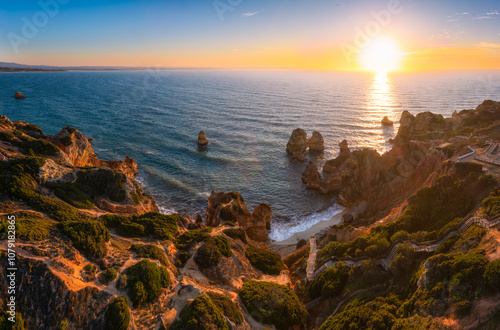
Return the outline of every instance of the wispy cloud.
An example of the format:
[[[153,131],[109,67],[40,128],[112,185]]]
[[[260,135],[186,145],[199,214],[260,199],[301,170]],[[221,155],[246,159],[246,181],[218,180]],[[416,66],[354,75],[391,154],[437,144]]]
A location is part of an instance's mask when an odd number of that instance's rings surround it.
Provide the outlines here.
[[[489,43],[485,42],[481,42],[476,45],[483,48],[500,48],[500,44]]]
[[[462,15],[468,15],[470,13],[468,12],[463,12]]]
[[[474,17],[473,20],[477,20],[490,19],[494,18],[494,16],[477,16],[479,17]]]
[[[259,13],[259,11],[254,11],[256,12],[250,12],[244,13],[240,16],[246,17],[250,17],[255,15]]]
[[[500,13],[499,14],[498,10],[494,10],[485,14],[488,15],[499,15]]]

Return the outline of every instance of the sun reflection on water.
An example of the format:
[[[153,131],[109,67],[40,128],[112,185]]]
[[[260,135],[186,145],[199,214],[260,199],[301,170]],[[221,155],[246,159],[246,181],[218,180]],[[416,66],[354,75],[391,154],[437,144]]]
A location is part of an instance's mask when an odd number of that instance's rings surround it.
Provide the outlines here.
[[[370,121],[370,127],[373,132],[373,139],[372,143],[376,145],[385,144],[386,150],[378,150],[383,152],[390,149],[391,145],[387,141],[395,135],[395,126],[381,126],[381,119],[385,116],[396,123],[396,113],[397,101],[392,88],[392,82],[386,72],[383,71],[377,72],[368,91],[365,116],[366,120]]]

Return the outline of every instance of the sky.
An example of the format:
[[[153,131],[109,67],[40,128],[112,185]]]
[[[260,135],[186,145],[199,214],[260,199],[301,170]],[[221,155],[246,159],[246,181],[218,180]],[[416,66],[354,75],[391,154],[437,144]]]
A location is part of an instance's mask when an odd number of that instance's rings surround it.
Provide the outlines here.
[[[37,1],[3,1],[0,5],[0,61],[37,65],[80,66],[206,67],[215,68],[285,68],[346,71],[363,69],[362,56],[367,44],[380,38],[390,39],[401,53],[398,70],[479,69],[500,69],[500,5],[499,1],[437,0],[314,0],[183,0],[110,0],[106,1],[84,0],[41,0]],[[394,58],[382,51],[370,57]]]

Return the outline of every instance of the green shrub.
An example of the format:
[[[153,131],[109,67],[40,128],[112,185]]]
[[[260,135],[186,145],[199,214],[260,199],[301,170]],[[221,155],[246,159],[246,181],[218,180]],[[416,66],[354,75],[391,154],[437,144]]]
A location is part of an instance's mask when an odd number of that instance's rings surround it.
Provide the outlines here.
[[[349,268],[344,263],[340,263],[338,266],[334,266],[330,267],[325,271],[319,274],[311,283],[309,289],[309,294],[311,298],[316,298],[320,296],[326,297],[330,297],[338,295],[342,292],[349,278]]]
[[[494,292],[499,291],[500,291],[500,259],[497,259],[493,261],[488,263],[485,269],[483,277],[486,284],[488,288]]]
[[[107,285],[113,281],[114,281],[117,275],[117,270],[113,268],[111,268],[101,273],[98,278],[101,283],[105,285]]]
[[[69,237],[75,247],[84,254],[87,258],[92,259],[100,258],[106,256],[107,250],[105,243],[109,241],[110,237],[109,231],[107,229],[102,223],[94,220],[85,220],[81,221],[65,221],[58,224],[58,226],[65,235]]]
[[[120,275],[117,281],[116,285],[117,289],[125,289],[127,286],[127,275],[125,274],[120,274]]]
[[[41,156],[56,156],[60,149],[55,145],[45,140],[41,139],[36,139],[32,140],[27,140],[20,143],[20,147],[25,150],[26,153],[32,156],[38,155]]]
[[[266,324],[274,325],[278,330],[283,329],[288,329],[296,325],[303,325],[307,316],[307,311],[300,302],[298,298],[288,287],[271,282],[255,281],[250,281],[245,283],[239,293],[239,297],[252,317],[259,322]]]
[[[229,257],[232,255],[229,242],[226,237],[220,236],[214,236],[206,239],[203,244],[198,250],[195,256],[195,261],[201,269],[205,269],[219,264],[222,256]]]
[[[186,251],[190,249],[192,245],[196,242],[201,242],[205,240],[210,237],[211,237],[210,233],[212,228],[208,227],[208,228],[197,230],[190,230],[185,232],[176,238],[175,243],[174,243],[177,249],[182,251]]]
[[[163,250],[162,250],[158,247],[154,245],[148,244],[149,245],[143,244],[133,244],[130,248],[132,251],[136,253],[139,257],[144,258],[148,258],[158,260],[163,266],[168,267],[169,263],[165,254]]]
[[[0,140],[8,142],[11,142],[15,140],[15,136],[14,134],[10,132],[3,131],[1,132],[0,133]]]
[[[101,216],[100,215],[99,219],[106,227],[110,228],[114,228],[118,227],[121,223],[126,222],[128,222],[129,217],[117,215],[115,214],[105,214]]]
[[[248,243],[247,240],[246,232],[241,228],[227,228],[229,229],[224,229],[223,232],[226,235],[234,239],[238,239],[242,241],[244,243]]]
[[[105,329],[110,330],[127,330],[130,322],[130,313],[127,298],[123,297],[119,297],[109,304],[105,314]]]
[[[20,239],[31,241],[41,241],[45,239],[49,236],[51,231],[55,226],[56,222],[52,219],[46,218],[34,213],[28,212],[21,212],[16,214],[16,237]],[[0,238],[5,239],[7,234],[8,228],[8,222],[5,217],[5,219],[0,219]]]
[[[130,222],[132,223],[122,223],[116,228],[116,232],[120,235],[127,237],[141,237],[145,236],[145,230],[144,226],[141,225],[136,223]]]
[[[81,186],[77,184],[71,183],[54,183],[46,185],[54,190],[55,195],[62,200],[75,207],[83,209],[91,209],[95,206],[89,196],[85,193],[83,191]]]
[[[214,292],[207,292],[207,294],[210,299],[223,313],[227,317],[233,322],[238,325],[242,323],[244,319],[243,316],[233,301],[225,295]]]
[[[179,319],[174,323],[170,329],[175,330],[182,330],[186,329],[195,330],[218,329],[229,330],[227,323],[221,310],[214,304],[210,298],[203,294],[198,296],[181,311]]]
[[[108,196],[111,201],[118,202],[122,202],[125,200],[126,196],[125,186],[126,178],[125,174],[117,170],[103,169],[89,169],[85,170],[82,170],[77,173],[77,178],[76,183],[83,187],[84,191],[93,198],[105,195]]]
[[[15,323],[7,319],[12,316],[9,315],[11,314],[7,314],[7,311],[3,311],[0,315],[0,329],[5,330],[25,330],[24,323],[24,321],[20,312],[16,312],[15,315]]]
[[[488,197],[485,198],[482,202],[482,206],[486,213],[487,214],[492,217],[497,215],[500,214],[500,189],[496,188],[491,191]]]
[[[161,291],[161,288],[168,288],[170,284],[170,276],[166,269],[157,265],[156,263],[145,259],[132,266],[129,267],[126,272],[127,276],[127,285],[131,299],[134,304],[134,306],[139,307],[145,302],[149,302],[157,298]]]
[[[251,246],[246,249],[246,256],[252,265],[264,273],[270,275],[278,275],[286,268],[282,261],[281,257],[278,253],[265,249],[258,248],[253,246]]]

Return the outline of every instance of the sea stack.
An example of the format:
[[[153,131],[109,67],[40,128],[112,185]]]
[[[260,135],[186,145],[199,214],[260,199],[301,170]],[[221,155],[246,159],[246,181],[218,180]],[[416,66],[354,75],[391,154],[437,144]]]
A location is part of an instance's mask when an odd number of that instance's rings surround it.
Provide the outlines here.
[[[393,121],[392,121],[386,116],[385,115],[381,121],[381,124],[384,126],[391,126],[393,125]]]
[[[209,144],[209,140],[206,137],[206,135],[204,131],[200,131],[198,135],[198,145],[201,146],[205,146]]]
[[[16,92],[14,97],[17,99],[23,99],[27,98],[22,94],[23,93],[19,91],[17,92]]]
[[[310,152],[320,153],[324,151],[324,140],[322,136],[319,132],[313,130],[312,135],[308,140],[308,144]]]
[[[320,153],[324,151],[324,140],[322,136],[319,132],[315,131],[313,132],[311,137],[307,139],[307,134],[302,128],[298,128],[293,131],[289,140],[287,144],[286,151],[290,154],[292,158],[297,159],[302,161],[305,160],[305,155],[308,148],[310,152],[315,153]]]

